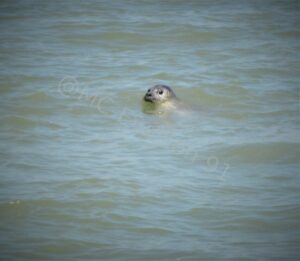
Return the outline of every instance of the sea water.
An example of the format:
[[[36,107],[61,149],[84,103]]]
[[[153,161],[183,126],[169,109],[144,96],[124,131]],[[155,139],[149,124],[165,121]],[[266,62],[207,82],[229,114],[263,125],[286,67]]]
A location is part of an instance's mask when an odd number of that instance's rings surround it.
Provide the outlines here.
[[[300,260],[299,183],[300,152],[299,143],[299,64],[300,58],[299,1],[136,1],[17,1],[0,2],[0,146],[0,260],[111,260],[115,261],[176,260]],[[186,110],[176,109],[167,115],[145,114],[142,98],[147,89],[156,84],[166,84],[172,87]]]

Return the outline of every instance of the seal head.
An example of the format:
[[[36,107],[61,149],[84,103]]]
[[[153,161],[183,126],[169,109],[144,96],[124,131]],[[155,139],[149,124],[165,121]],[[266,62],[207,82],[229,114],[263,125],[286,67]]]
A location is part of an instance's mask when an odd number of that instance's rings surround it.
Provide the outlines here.
[[[165,85],[155,85],[147,91],[144,97],[144,101],[154,103],[163,103],[170,100],[175,99],[176,99],[176,96],[172,89],[169,86]]]

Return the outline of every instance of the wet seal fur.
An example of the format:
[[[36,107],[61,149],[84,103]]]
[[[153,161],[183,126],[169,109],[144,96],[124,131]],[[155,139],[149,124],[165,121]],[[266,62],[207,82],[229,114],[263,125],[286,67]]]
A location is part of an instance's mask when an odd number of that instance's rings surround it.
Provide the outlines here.
[[[148,89],[148,90],[142,99],[146,102],[144,108],[144,112],[149,113],[160,114],[164,114],[168,112],[173,111],[173,109],[176,109],[178,104],[178,100],[172,88],[166,85],[156,85]]]
[[[169,86],[165,85],[155,85],[147,91],[144,97],[144,101],[153,103],[157,104],[161,104],[166,102],[169,101],[173,101],[177,100],[177,98],[173,90]]]

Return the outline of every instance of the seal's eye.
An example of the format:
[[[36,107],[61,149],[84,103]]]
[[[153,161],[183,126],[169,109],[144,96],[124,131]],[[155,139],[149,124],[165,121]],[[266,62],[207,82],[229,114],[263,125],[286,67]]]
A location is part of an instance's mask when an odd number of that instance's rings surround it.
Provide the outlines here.
[[[158,92],[161,96],[163,94],[163,90],[159,90]]]

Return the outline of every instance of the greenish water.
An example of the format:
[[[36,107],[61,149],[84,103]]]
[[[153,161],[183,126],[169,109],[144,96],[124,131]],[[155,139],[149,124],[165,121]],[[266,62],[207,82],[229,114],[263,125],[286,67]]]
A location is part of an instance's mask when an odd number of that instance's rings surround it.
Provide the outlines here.
[[[299,172],[300,162],[299,112],[300,36],[299,1],[161,1],[0,1],[0,146],[0,260],[182,260],[300,260]],[[148,88],[159,83],[172,86],[185,107],[167,115],[146,114],[143,110],[142,96]]]

